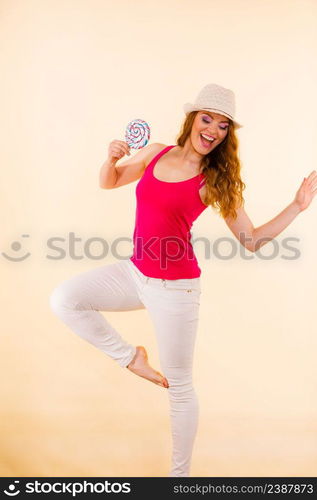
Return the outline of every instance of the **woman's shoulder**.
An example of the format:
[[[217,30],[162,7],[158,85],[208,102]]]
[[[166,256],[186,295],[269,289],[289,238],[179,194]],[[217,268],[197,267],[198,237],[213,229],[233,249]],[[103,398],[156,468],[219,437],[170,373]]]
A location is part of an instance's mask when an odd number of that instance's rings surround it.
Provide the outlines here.
[[[149,144],[144,148],[147,149],[146,154],[145,163],[146,167],[148,166],[155,156],[161,152],[163,150],[168,147],[168,145],[160,143],[151,143],[153,144]]]

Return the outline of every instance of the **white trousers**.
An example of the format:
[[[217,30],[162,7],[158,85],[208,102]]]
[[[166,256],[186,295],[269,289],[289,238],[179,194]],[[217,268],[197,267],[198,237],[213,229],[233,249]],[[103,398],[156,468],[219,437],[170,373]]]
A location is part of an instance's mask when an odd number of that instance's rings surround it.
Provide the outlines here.
[[[55,314],[75,333],[108,355],[122,367],[126,367],[134,357],[137,348],[124,340],[99,311],[125,311],[141,309],[147,309],[153,323],[156,336],[162,373],[167,378],[169,385],[168,391],[173,450],[169,477],[189,476],[193,447],[198,425],[199,404],[192,380],[193,355],[198,322],[200,293],[201,295],[200,278],[172,280],[146,277],[129,259],[90,270],[61,282],[53,291],[50,297],[50,305]]]

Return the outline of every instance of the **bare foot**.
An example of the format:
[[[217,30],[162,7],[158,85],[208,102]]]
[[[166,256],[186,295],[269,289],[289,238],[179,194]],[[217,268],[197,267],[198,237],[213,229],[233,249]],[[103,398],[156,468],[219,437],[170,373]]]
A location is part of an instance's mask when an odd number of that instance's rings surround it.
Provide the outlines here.
[[[152,382],[163,387],[168,388],[169,386],[167,379],[159,372],[155,370],[149,365],[148,360],[148,356],[146,350],[143,346],[136,346],[136,353],[134,357],[127,367],[131,371],[137,375],[147,379]]]

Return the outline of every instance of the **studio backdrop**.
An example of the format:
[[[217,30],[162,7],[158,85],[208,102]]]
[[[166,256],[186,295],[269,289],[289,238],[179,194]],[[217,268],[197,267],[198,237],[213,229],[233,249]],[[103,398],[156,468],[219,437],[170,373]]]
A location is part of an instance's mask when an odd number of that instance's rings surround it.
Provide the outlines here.
[[[213,82],[233,90],[243,128],[237,131],[246,209],[255,227],[272,219],[292,201],[303,178],[316,168],[316,93],[317,3],[313,0],[163,0],[121,1],[99,0],[2,0],[0,9],[1,67],[1,270],[1,476],[165,476],[168,471],[171,442],[166,390],[121,368],[100,351],[71,332],[51,311],[48,298],[59,282],[91,269],[127,258],[132,254],[132,236],[135,213],[135,181],[118,189],[100,189],[99,173],[112,139],[124,140],[125,127],[132,119],[145,119],[151,127],[151,142],[174,145],[184,118],[183,103],[192,101],[202,86]],[[317,200],[277,237],[255,253],[245,250],[216,212],[208,207],[192,228],[194,247],[202,272],[202,292],[193,377],[200,402],[200,422],[192,460],[192,476],[315,476],[317,455],[316,276],[317,235],[316,230]],[[160,367],[154,329],[146,310],[102,313],[129,343],[146,346],[152,366]]]

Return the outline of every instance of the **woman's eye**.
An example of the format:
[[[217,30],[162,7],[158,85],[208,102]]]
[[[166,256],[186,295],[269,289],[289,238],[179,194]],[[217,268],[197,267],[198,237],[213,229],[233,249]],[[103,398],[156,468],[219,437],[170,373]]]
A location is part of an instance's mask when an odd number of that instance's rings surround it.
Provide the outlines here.
[[[202,120],[202,121],[206,123],[210,123],[210,121],[203,117]],[[229,127],[226,126],[222,127],[220,125],[220,129],[225,130]]]

